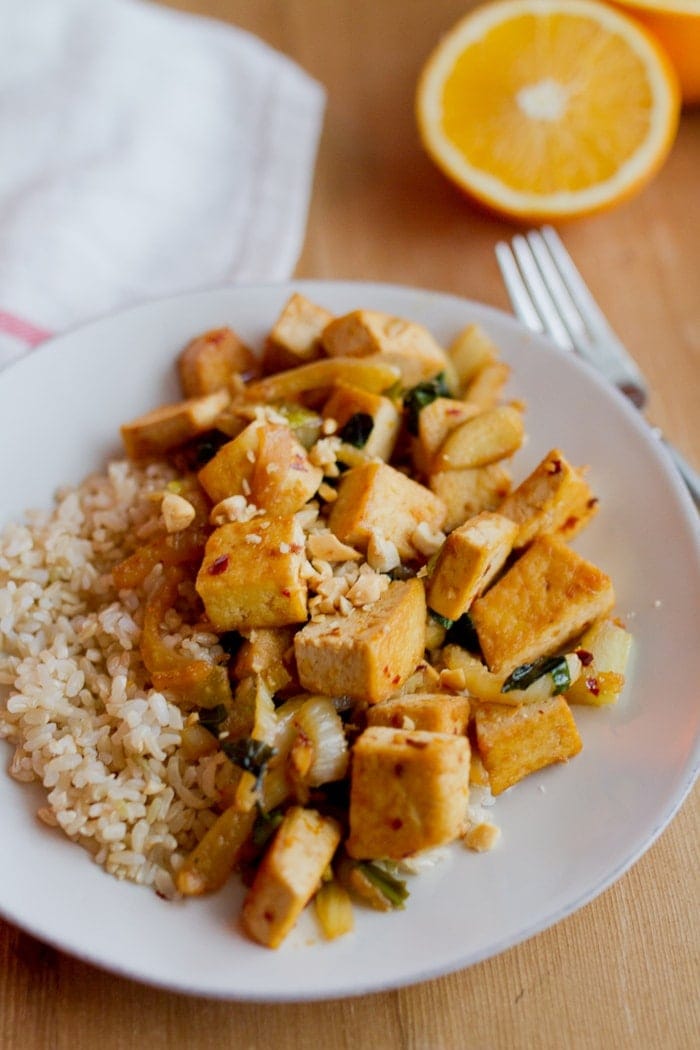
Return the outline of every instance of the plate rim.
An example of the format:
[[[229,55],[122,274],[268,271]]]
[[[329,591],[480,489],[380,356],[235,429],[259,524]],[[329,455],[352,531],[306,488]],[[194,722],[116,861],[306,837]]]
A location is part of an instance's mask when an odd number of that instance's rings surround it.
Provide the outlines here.
[[[413,976],[349,987],[342,980],[336,987],[312,990],[255,994],[249,990],[238,996],[234,990],[205,991],[195,984],[165,980],[106,961],[100,954],[73,947],[9,913],[0,898],[0,916],[38,939],[108,972],[149,985],[188,995],[231,1001],[260,1002],[290,1002],[317,1001],[377,993],[413,985],[463,969],[499,954],[560,922],[597,897],[622,877],[654,843],[672,821],[686,800],[697,778],[700,761],[700,726],[680,789],[675,792],[656,827],[638,847],[587,891],[558,910],[530,924],[521,924],[518,930],[475,952],[465,952],[462,961],[451,960],[427,967]],[[220,285],[141,302],[127,308],[106,313],[68,331],[52,337],[29,353],[10,363],[0,374],[0,387],[8,374],[18,375],[38,355],[60,352],[62,345],[123,318],[133,319],[166,309],[172,304],[218,296],[235,297],[253,290],[276,292],[304,291],[342,288],[359,292],[368,288],[390,295],[412,295],[432,301],[445,300],[464,310],[472,310],[482,319],[492,318],[500,325],[506,324],[519,339],[526,337],[558,356],[562,353],[548,339],[528,331],[515,318],[496,307],[448,292],[422,287],[378,281],[313,278],[292,278],[287,281],[258,282],[242,285]],[[569,364],[586,372],[596,386],[617,398],[617,408],[627,417],[672,485],[689,527],[695,520],[695,510],[682,482],[673,469],[668,455],[638,412],[585,362],[573,358]],[[700,553],[700,532],[696,532],[697,549]]]

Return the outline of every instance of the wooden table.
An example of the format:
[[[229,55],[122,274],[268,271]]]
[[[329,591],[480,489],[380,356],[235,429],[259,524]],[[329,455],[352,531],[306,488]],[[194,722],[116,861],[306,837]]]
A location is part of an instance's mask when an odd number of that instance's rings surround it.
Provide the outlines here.
[[[456,974],[408,989],[340,1002],[262,1007],[189,999],[118,979],[55,951],[0,922],[0,1047],[4,1050],[87,1050],[265,1048],[460,1050],[504,1047],[677,1049],[697,1046],[700,1032],[698,886],[700,792],[696,790],[654,846],[618,883],[566,921],[497,957]],[[305,247],[297,269],[297,276],[374,279],[438,289],[508,308],[492,252],[495,242],[513,229],[472,209],[420,152],[412,116],[412,98],[417,72],[432,43],[473,3],[455,0],[166,0],[170,7],[216,16],[253,31],[300,63],[327,88],[328,102]],[[674,151],[660,175],[642,195],[609,214],[570,225],[563,235],[607,313],[645,371],[654,391],[649,414],[700,465],[699,372],[700,348],[700,110],[684,114]]]

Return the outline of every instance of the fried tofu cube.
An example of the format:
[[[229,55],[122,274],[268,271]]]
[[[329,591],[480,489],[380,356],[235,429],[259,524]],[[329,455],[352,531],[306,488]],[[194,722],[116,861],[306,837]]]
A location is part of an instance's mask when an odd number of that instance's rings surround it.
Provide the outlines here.
[[[443,502],[422,485],[409,478],[394,468],[382,462],[369,462],[349,470],[343,477],[329,517],[329,526],[341,542],[365,551],[373,534],[393,541],[402,559],[416,558],[416,550],[412,543],[412,537],[418,525],[424,521],[432,530],[440,530],[447,512]]]
[[[378,725],[401,729],[419,730],[447,734],[466,734],[470,713],[470,698],[442,693],[418,693],[406,694],[383,701],[370,707],[367,712],[367,725]]]
[[[226,409],[230,399],[228,391],[220,390],[213,393],[162,406],[121,426],[120,431],[127,456],[135,461],[157,458],[211,429],[215,424],[217,417]]]
[[[263,355],[263,370],[267,373],[273,373],[306,364],[316,359],[323,354],[321,339],[322,332],[333,319],[333,314],[324,308],[315,304],[299,293],[294,293],[287,302],[268,335]]]
[[[214,629],[220,632],[232,630],[246,631],[255,627],[281,627],[305,621],[307,613],[307,587],[300,573],[305,560],[303,529],[293,516],[276,516],[258,516],[247,522],[230,522],[215,529],[207,541],[204,556],[196,581],[196,588],[204,604],[207,615]]]
[[[564,762],[581,751],[582,743],[569,706],[561,695],[535,703],[512,706],[497,704],[477,705],[475,712],[475,725],[477,746],[488,775],[491,792],[498,795],[529,774],[556,762]]]
[[[497,510],[510,489],[511,483],[511,473],[500,463],[493,463],[484,467],[460,470],[435,471],[429,475],[429,487],[442,501],[448,510],[444,525],[445,531],[449,532],[480,512]]]
[[[436,471],[448,469],[471,469],[487,465],[513,455],[521,447],[525,434],[522,412],[509,404],[485,410],[466,420],[448,433],[435,458],[434,467]]]
[[[242,494],[250,485],[259,446],[261,423],[256,421],[251,423],[233,439],[222,446],[218,451],[198,473],[198,480],[211,500],[215,504],[232,495]]]
[[[440,550],[433,569],[426,584],[428,606],[442,616],[455,621],[468,610],[476,597],[483,592],[503,566],[511,550],[518,529],[511,520],[493,512],[482,512],[451,532]]]
[[[449,398],[438,397],[420,410],[418,417],[417,436],[412,440],[411,452],[415,466],[425,476],[431,472],[434,458],[447,435],[460,424],[480,412],[479,407],[470,403]]]
[[[465,828],[469,791],[470,747],[466,736],[412,730],[408,731],[372,725],[360,735],[353,748],[349,815],[350,833],[347,843],[348,854],[357,859],[401,859],[423,850],[442,845],[455,839]]]
[[[305,450],[287,425],[266,425],[260,429],[255,463],[250,482],[250,500],[255,506],[283,515],[292,514],[301,509],[314,495],[323,479],[323,470],[311,463]]]
[[[607,614],[614,605],[615,597],[612,582],[606,574],[554,536],[542,535],[528,548],[497,583],[473,603],[470,614],[477,632],[483,655],[491,672],[507,674],[520,665],[557,650],[579,634],[596,619]]]
[[[363,356],[378,354],[400,367],[403,385],[410,387],[441,372],[452,374],[447,354],[424,326],[377,311],[369,310],[357,310],[332,320],[323,331],[322,342],[329,356]]]
[[[400,427],[400,415],[395,403],[388,398],[342,381],[336,384],[323,410],[323,418],[337,422],[339,432],[355,415],[364,414],[372,418],[372,429],[363,447],[364,452],[371,457],[379,457],[387,462],[392,455]]]
[[[311,463],[304,448],[287,425],[254,421],[232,440],[221,447],[216,454],[198,473],[198,479],[213,502],[217,503],[233,495],[242,494],[257,507],[284,515],[296,512],[315,494],[323,478],[323,471]]]
[[[339,824],[330,817],[323,816],[315,810],[295,806],[288,809],[280,826],[258,869],[242,908],[242,923],[248,934],[261,944],[271,948],[277,948],[296,924],[304,908],[319,888],[323,876],[340,841],[341,833]]]
[[[298,677],[303,687],[311,692],[332,696],[347,695],[355,699],[375,703],[388,698],[413,672],[424,656],[426,607],[423,585],[418,579],[392,582],[380,598],[369,606],[355,609],[345,616],[329,616],[308,623],[295,635],[294,644]]]
[[[558,532],[566,539],[571,539],[590,519],[598,510],[598,503],[584,477],[582,470],[569,464],[561,451],[555,448],[550,451],[527,478],[505,498],[499,510],[519,525],[515,546],[522,547],[531,542],[535,537],[544,533]]]
[[[208,394],[221,389],[226,389],[233,375],[238,374],[250,375],[257,371],[258,366],[255,356],[234,331],[227,327],[207,331],[189,342],[178,358],[177,366],[182,390],[186,397],[194,397]]]
[[[461,392],[464,393],[470,381],[484,368],[500,360],[497,346],[480,325],[472,324],[465,328],[457,335],[448,348],[448,354],[457,376]]]

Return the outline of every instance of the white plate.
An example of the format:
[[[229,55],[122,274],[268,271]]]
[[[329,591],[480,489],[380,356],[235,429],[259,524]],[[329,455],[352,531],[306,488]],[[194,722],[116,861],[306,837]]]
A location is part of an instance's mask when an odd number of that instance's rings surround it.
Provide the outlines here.
[[[501,951],[565,917],[608,887],[648,848],[675,813],[692,784],[697,766],[700,713],[696,694],[700,671],[700,550],[695,513],[662,450],[630,406],[576,360],[552,350],[504,314],[460,299],[424,291],[362,283],[294,282],[290,285],[216,290],[143,306],[52,341],[0,375],[0,438],[4,519],[20,516],[27,506],[48,505],[56,484],[79,481],[119,448],[119,423],[177,395],[172,361],[183,343],[202,330],[228,323],[253,344],[258,344],[294,288],[337,313],[360,307],[376,308],[425,323],[444,342],[468,322],[479,321],[494,338],[514,370],[509,392],[527,401],[528,446],[517,455],[513,470],[518,480],[554,445],[574,462],[590,464],[590,480],[601,501],[601,512],[576,543],[577,548],[611,574],[617,589],[619,614],[626,619],[636,638],[633,672],[621,703],[611,710],[575,710],[585,748],[575,760],[532,776],[498,799],[493,813],[504,834],[493,852],[479,855],[454,845],[443,863],[411,881],[411,896],[405,910],[382,915],[357,908],[355,933],[328,944],[320,939],[313,917],[307,915],[280,950],[273,952],[246,941],[235,925],[242,889],[234,882],[213,899],[168,904],[149,890],[116,881],[91,862],[87,853],[34,819],[39,793],[0,776],[0,809],[11,862],[0,865],[0,909],[5,917],[43,940],[107,969],[156,985],[202,995],[243,1000],[298,1000],[344,996],[400,986],[459,969]]]

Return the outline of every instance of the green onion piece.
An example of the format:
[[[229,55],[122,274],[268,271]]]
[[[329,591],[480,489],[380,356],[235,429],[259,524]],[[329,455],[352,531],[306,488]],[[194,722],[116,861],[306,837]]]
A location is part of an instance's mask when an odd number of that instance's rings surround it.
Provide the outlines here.
[[[404,903],[410,894],[404,881],[396,878],[377,864],[372,862],[360,862],[358,866],[367,879],[378,889],[394,908],[400,909],[404,907]]]
[[[259,808],[251,836],[253,844],[259,848],[264,847],[282,822],[284,817],[284,813],[281,809],[277,809],[266,812]]]
[[[198,708],[197,711],[200,724],[206,729],[214,735],[218,737],[218,732],[221,725],[225,720],[228,714],[228,709],[226,705],[222,704],[218,704],[211,708]]]
[[[450,625],[446,638],[445,644],[454,644],[472,653],[481,653],[481,648],[477,633],[469,613],[465,613]]]
[[[415,437],[418,433],[418,419],[421,409],[425,407],[439,397],[448,397],[452,396],[446,384],[445,376],[442,372],[432,378],[416,385],[405,394],[403,400],[403,405],[407,412],[406,423],[408,431]]]
[[[416,576],[416,570],[412,567],[401,564],[391,570],[388,574],[393,581],[403,581],[411,579]]]
[[[454,625],[455,621],[443,616],[431,609],[428,609],[429,613],[432,619],[433,619],[447,631]]]
[[[504,693],[517,689],[523,690],[530,686],[533,682],[546,674],[550,674],[554,685],[552,695],[555,696],[567,690],[571,686],[571,681],[568,663],[565,656],[553,656],[551,657],[544,657],[532,662],[517,667],[505,681],[501,689]]]
[[[352,415],[344,425],[339,432],[341,440],[360,449],[364,448],[374,427],[374,418],[368,413],[359,412]]]
[[[221,741],[221,748],[231,762],[255,777],[257,789],[264,774],[268,763],[272,757],[276,754],[276,750],[264,742],[251,737],[231,742],[227,741]]]

